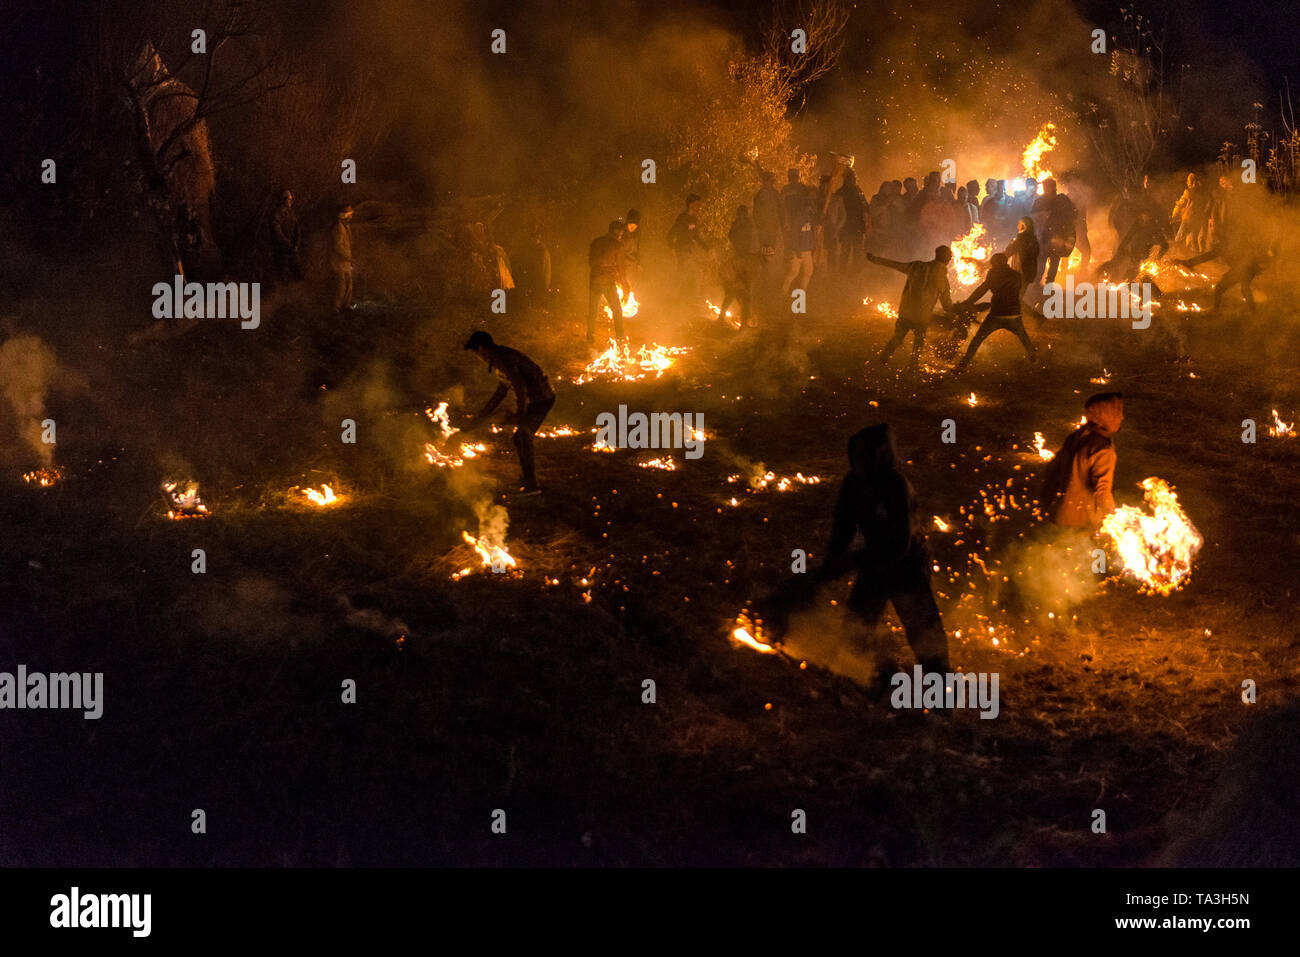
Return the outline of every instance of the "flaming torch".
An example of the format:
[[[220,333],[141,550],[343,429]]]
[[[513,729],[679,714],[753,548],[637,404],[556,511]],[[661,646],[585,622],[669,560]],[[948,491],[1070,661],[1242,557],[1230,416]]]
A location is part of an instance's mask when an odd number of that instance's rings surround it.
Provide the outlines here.
[[[1204,541],[1180,507],[1173,487],[1158,477],[1150,477],[1140,483],[1149,512],[1132,506],[1120,507],[1105,518],[1101,527],[1101,534],[1112,541],[1118,551],[1124,570],[1139,582],[1139,591],[1150,594],[1168,595],[1182,586],[1190,574],[1193,559]]]
[[[1026,178],[1033,178],[1038,184],[1038,194],[1043,192],[1042,181],[1052,176],[1052,172],[1041,165],[1044,156],[1055,148],[1058,143],[1055,134],[1056,126],[1049,121],[1039,131],[1034,139],[1025,148],[1022,155],[1022,164]]]
[[[957,278],[957,282],[960,287],[969,287],[979,283],[981,264],[987,261],[991,253],[991,245],[985,233],[985,227],[981,224],[975,224],[966,235],[950,244],[953,255],[951,267]]]

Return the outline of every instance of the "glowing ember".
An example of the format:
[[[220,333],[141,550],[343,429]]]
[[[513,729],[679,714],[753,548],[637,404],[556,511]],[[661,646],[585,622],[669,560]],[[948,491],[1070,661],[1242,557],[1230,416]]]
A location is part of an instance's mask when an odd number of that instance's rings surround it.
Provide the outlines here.
[[[937,529],[943,532],[949,532],[952,526],[937,515],[933,517],[934,524]]]
[[[37,469],[26,473],[22,476],[26,483],[43,488],[51,487],[63,478],[62,470],[55,467]]]
[[[634,292],[625,293],[622,287],[615,285],[619,297],[622,314],[624,318],[631,318],[636,316],[639,310],[639,304]],[[607,304],[603,307],[606,318],[613,320],[611,307]]]
[[[1099,376],[1090,378],[1090,382],[1094,384],[1106,384],[1109,382],[1110,374],[1108,370],[1103,369],[1103,373]]]
[[[1141,284],[1115,283],[1102,282],[1097,284],[1098,293],[1100,298],[1104,293],[1105,310],[1107,318],[1123,317],[1123,308],[1119,297],[1127,296],[1130,316],[1137,316],[1142,314],[1144,306],[1140,292],[1133,287]],[[1153,309],[1158,309],[1160,304],[1153,300],[1147,304]]]
[[[1028,144],[1022,153],[1022,164],[1026,178],[1033,178],[1039,185],[1038,193],[1042,193],[1042,181],[1052,176],[1051,171],[1042,166],[1043,157],[1058,145],[1055,134],[1056,126],[1049,121],[1040,130],[1033,141]]]
[[[731,636],[734,641],[741,645],[763,654],[777,654],[778,649],[762,640],[764,636],[761,622],[750,618],[746,610],[737,616]]]
[[[1195,303],[1189,304],[1182,300],[1178,300],[1176,304],[1176,309],[1180,312],[1201,312],[1202,308],[1200,305]]]
[[[966,236],[951,243],[953,258],[950,267],[957,277],[957,285],[961,287],[970,287],[980,282],[980,265],[985,263],[991,254],[992,248],[982,224],[975,224]]]
[[[1278,438],[1294,438],[1297,434],[1294,427],[1294,423],[1289,424],[1282,421],[1279,416],[1278,410],[1272,409],[1273,423],[1268,427],[1268,432],[1271,437]]]
[[[312,504],[322,507],[326,507],[337,504],[343,500],[333,490],[330,485],[326,484],[319,490],[312,488],[301,489],[302,493]]]
[[[1161,478],[1149,477],[1141,483],[1149,513],[1132,506],[1122,506],[1105,518],[1100,533],[1112,541],[1118,552],[1124,570],[1138,581],[1140,590],[1145,593],[1167,595],[1181,587],[1191,572],[1192,560],[1204,541],[1179,505],[1173,488]]]
[[[198,495],[198,484],[192,481],[183,483],[171,482],[163,482],[162,488],[172,506],[167,513],[169,519],[176,520],[205,517],[210,513]]]
[[[894,319],[898,318],[897,310],[888,302],[876,303],[875,308],[878,313],[885,318]],[[863,306],[868,306],[872,304],[872,298],[868,297],[863,300]]]
[[[1042,432],[1034,432],[1034,448],[1039,458],[1045,461],[1051,461],[1054,457],[1055,453],[1045,448],[1045,439]]]
[[[633,356],[628,345],[619,343],[615,340],[610,340],[609,347],[587,365],[582,374],[574,379],[574,384],[581,385],[598,378],[607,378],[616,381],[639,381],[649,376],[656,378],[675,364],[677,357],[687,354],[691,351],[689,347],[670,347],[654,344],[643,346]]]
[[[540,431],[536,434],[536,438],[546,439],[562,437],[569,437],[579,434],[576,430],[569,426],[565,425],[548,430]]]
[[[973,407],[977,406],[978,402],[978,398],[973,391],[966,400],[967,404]]]
[[[646,461],[638,462],[638,466],[642,468],[657,469],[671,471],[677,470],[677,466],[675,462],[672,458],[657,458]]]
[[[773,472],[769,470],[765,471],[759,466],[752,471],[747,481],[752,491],[760,491],[772,486],[778,492],[787,492],[797,484],[806,485],[818,484],[822,481],[819,475],[804,476],[800,471],[793,476],[779,477]],[[728,483],[736,483],[742,479],[742,475],[738,473],[728,476]],[[731,499],[732,505],[736,504],[736,499]]]

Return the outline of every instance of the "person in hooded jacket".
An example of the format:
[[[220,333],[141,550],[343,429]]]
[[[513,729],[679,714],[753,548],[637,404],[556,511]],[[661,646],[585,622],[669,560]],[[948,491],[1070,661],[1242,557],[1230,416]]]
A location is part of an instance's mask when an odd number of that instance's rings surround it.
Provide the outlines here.
[[[785,590],[772,604],[783,627],[791,613],[812,603],[820,586],[857,570],[848,601],[849,608],[870,626],[877,626],[888,604],[892,604],[904,626],[909,644],[925,672],[949,672],[947,637],[930,584],[931,559],[919,523],[915,490],[897,467],[892,432],[887,423],[861,429],[848,440],[850,469],[841,482],[833,514],[833,525],[824,562]],[[861,549],[851,550],[854,539],[860,532],[864,543]]]
[[[965,370],[986,338],[997,330],[1009,330],[1019,339],[1031,360],[1036,357],[1036,350],[1024,327],[1020,299],[1022,276],[1009,266],[1005,253],[995,253],[990,259],[990,267],[983,282],[964,300],[956,306],[957,310],[973,309],[984,295],[991,294],[991,299],[988,316],[984,319],[971,341],[965,354],[956,367],[957,373]]]
[[[1021,289],[1022,295],[1029,286],[1037,281],[1040,261],[1040,247],[1032,217],[1024,216],[1018,222],[1018,232],[1016,237],[1008,246],[1005,253],[1009,260],[1015,258],[1021,277]]]
[[[1116,507],[1113,495],[1114,475],[1117,459],[1112,439],[1123,421],[1123,399],[1119,391],[1094,394],[1084,403],[1086,422],[1067,437],[1044,473],[1041,500],[1050,519],[1059,527],[1095,530]]]
[[[884,423],[859,430],[847,444],[851,469],[842,480],[833,513],[833,525],[824,563],[812,573],[820,581],[837,579],[853,569],[858,572],[847,603],[853,611],[874,628],[879,622],[887,604],[892,604],[904,626],[909,644],[926,672],[947,672],[949,668],[947,639],[930,584],[931,561],[919,523],[915,489],[897,467],[891,428]],[[860,550],[850,551],[855,537],[860,532],[864,544]]]

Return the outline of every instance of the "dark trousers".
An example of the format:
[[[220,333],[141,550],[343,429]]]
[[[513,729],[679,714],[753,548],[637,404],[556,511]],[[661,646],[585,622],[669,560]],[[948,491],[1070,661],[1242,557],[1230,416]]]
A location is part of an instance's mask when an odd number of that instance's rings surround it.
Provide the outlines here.
[[[993,332],[1004,329],[1013,333],[1020,341],[1031,358],[1035,356],[1036,351],[1024,327],[1021,315],[1007,316],[990,316],[984,319],[971,341],[960,364],[963,368],[968,365],[981,345]]]
[[[523,486],[531,489],[537,486],[534,463],[534,436],[554,405],[556,397],[552,396],[546,399],[530,402],[524,414],[522,421],[518,422],[512,438],[519,456]]]
[[[1253,311],[1255,307],[1251,283],[1264,267],[1257,259],[1253,259],[1230,261],[1228,270],[1216,285],[1214,291],[1214,308],[1218,309],[1223,294],[1234,285],[1240,284],[1245,302],[1249,310]]]
[[[275,250],[274,256],[277,274],[278,278],[284,281],[301,280],[303,275],[300,259],[296,250],[289,248],[281,248]]]
[[[900,317],[896,320],[894,334],[886,344],[879,357],[881,362],[886,362],[910,331],[913,335],[912,358],[914,362],[919,360],[919,356],[924,344],[927,324],[913,322]]]
[[[947,673],[949,669],[948,645],[940,614],[927,576],[920,575],[898,587],[882,587],[868,572],[860,572],[851,590],[848,602],[850,608],[874,629],[884,614],[886,604],[891,602],[904,626],[908,643],[925,672]]]
[[[601,299],[604,298],[613,316],[615,325],[615,336],[620,340],[624,338],[623,318],[621,304],[614,280],[600,277],[592,277],[589,288],[589,305],[586,337],[589,343],[594,342],[597,318],[601,316]]]

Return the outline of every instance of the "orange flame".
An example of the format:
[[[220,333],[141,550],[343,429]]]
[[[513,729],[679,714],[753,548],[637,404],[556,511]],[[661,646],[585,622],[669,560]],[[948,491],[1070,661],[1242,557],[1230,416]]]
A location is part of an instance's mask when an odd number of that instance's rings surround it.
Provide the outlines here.
[[[1173,487],[1158,477],[1149,477],[1140,484],[1149,513],[1132,506],[1122,506],[1106,517],[1101,526],[1101,533],[1115,544],[1124,570],[1138,581],[1140,590],[1145,593],[1167,595],[1180,588],[1190,574],[1194,557],[1204,541],[1180,506]]]

